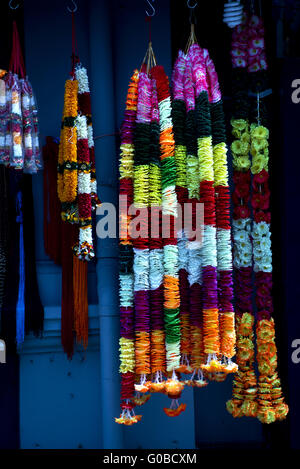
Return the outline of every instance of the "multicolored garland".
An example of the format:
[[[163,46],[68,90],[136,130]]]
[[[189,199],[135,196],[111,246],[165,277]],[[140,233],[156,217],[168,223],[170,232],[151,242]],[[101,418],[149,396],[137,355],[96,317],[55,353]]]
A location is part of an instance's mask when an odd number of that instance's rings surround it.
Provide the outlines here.
[[[61,203],[61,217],[64,222],[63,226],[64,240],[68,235],[68,229],[64,229],[66,223],[74,225],[68,243],[73,252],[72,258],[70,253],[65,255],[66,259],[63,263],[63,270],[71,269],[70,275],[73,279],[73,286],[70,301],[65,301],[62,297],[62,329],[69,328],[74,325],[77,341],[82,343],[86,348],[88,340],[88,313],[87,280],[88,267],[86,261],[93,259],[95,255],[94,251],[92,223],[93,217],[92,213],[100,203],[97,194],[94,145],[91,112],[91,102],[87,71],[79,62],[73,61],[73,68],[70,79],[66,80],[65,87],[64,107],[58,157],[57,190],[59,199]],[[72,330],[68,333],[64,332],[62,336],[63,345],[68,355],[72,356],[73,351]],[[69,277],[63,274],[63,281],[69,281]]]
[[[288,407],[285,403],[277,370],[277,351],[275,341],[272,294],[272,260],[270,224],[271,218],[269,207],[270,193],[268,185],[269,131],[260,121],[263,107],[260,96],[265,82],[264,75],[267,68],[264,44],[264,31],[262,19],[255,15],[250,16],[244,15],[243,24],[237,27],[233,33],[232,61],[235,73],[235,88],[236,102],[234,118],[232,120],[232,133],[235,138],[231,146],[233,159],[235,189],[233,194],[234,212],[233,230],[234,246],[234,262],[236,287],[237,333],[237,361],[240,369],[233,382],[233,399],[227,403],[228,410],[234,417],[247,416],[257,417],[262,423],[271,423],[285,418],[288,412]],[[254,333],[254,319],[252,300],[253,287],[255,290],[255,300],[257,313],[256,334],[258,381],[254,369],[255,354]],[[249,125],[249,117],[252,118],[249,105],[248,88],[255,93],[256,122]],[[256,279],[252,285],[252,271]]]
[[[180,300],[178,266],[177,224],[178,206],[177,207],[176,180],[176,166],[174,154],[175,150],[175,144],[173,132],[173,124],[171,114],[171,98],[169,88],[169,81],[162,66],[156,66],[151,71],[152,76],[156,81],[159,111],[160,137],[161,178],[162,184],[162,229],[169,226],[170,232],[163,236],[164,282],[163,281],[164,295],[164,313],[165,335],[166,357],[166,368],[169,378],[165,384],[165,392],[172,400],[170,409],[164,408],[166,414],[172,416],[177,415],[186,409],[184,404],[178,404],[178,399],[181,395],[184,384],[180,382],[175,371],[180,366]]]
[[[181,215],[184,220],[184,209],[189,197],[187,178],[187,148],[185,136],[186,118],[186,109],[184,89],[184,83],[186,63],[186,59],[184,53],[180,52],[173,69],[172,82],[173,99],[172,102],[172,116],[174,133],[175,145],[176,181],[176,191],[178,200],[181,210]],[[190,373],[192,370],[190,363],[191,346],[190,341],[190,312],[189,289],[189,277],[188,273],[189,259],[186,235],[185,231],[181,226],[181,231],[177,233],[178,241],[179,282],[180,300],[181,343],[180,354],[181,352],[181,359],[180,366],[176,369],[182,373]]]
[[[168,79],[162,67],[156,65],[150,69],[143,65],[140,71],[134,73],[129,86],[125,115],[121,135],[120,179],[120,312],[121,322],[120,359],[122,412],[115,422],[127,425],[135,424],[141,417],[134,414],[134,407],[145,403],[153,392],[163,392],[172,399],[170,408],[163,408],[167,416],[176,416],[185,410],[186,405],[178,402],[185,384],[200,387],[207,385],[206,377],[220,381],[229,373],[236,371],[237,367],[231,360],[235,352],[235,329],[232,302],[232,277],[228,182],[224,119],[220,92],[215,71],[207,52],[194,44],[186,55],[181,51],[175,64],[172,80],[174,100],[171,104]],[[195,237],[196,209],[199,202],[204,203],[204,245]],[[180,214],[183,220],[189,218],[190,224],[188,228],[178,225]],[[190,378],[182,381],[180,373],[191,374]],[[139,226],[139,233],[134,233],[131,228]],[[133,199],[135,209],[130,207]]]
[[[119,249],[119,280],[120,290],[119,294],[120,300],[120,338],[119,342],[120,350],[121,396],[122,403],[121,404],[122,412],[120,418],[116,418],[116,422],[130,425],[137,422],[141,417],[134,414],[134,405],[132,400],[134,393],[135,369],[134,312],[134,297],[133,250],[132,241],[129,234],[129,225],[130,221],[129,208],[133,202],[134,153],[134,128],[136,119],[139,75],[136,69],[131,79],[128,90],[124,120],[121,130],[121,153],[119,170],[120,172],[120,205],[119,236],[120,240]]]
[[[64,106],[58,162],[58,195],[62,205],[62,220],[79,225],[79,241],[74,247],[74,253],[80,260],[89,260],[95,257],[92,235],[92,212],[99,204],[96,188],[94,146],[91,113],[90,94],[87,73],[86,69],[80,64],[78,64],[72,77],[66,81],[65,88]]]

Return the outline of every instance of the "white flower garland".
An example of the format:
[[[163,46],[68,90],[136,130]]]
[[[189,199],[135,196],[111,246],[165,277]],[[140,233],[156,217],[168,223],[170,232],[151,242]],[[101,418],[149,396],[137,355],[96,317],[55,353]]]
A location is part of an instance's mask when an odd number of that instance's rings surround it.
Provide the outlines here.
[[[163,259],[164,255],[163,253],[163,249],[153,249],[155,250],[150,250],[149,259],[150,270],[149,275],[149,281],[151,290],[155,290],[161,286],[163,282],[164,274],[164,268]]]
[[[159,102],[159,106],[160,126],[160,130],[161,132],[167,129],[172,127],[172,120],[170,112],[171,106],[171,98],[170,96],[163,100],[164,101]]]
[[[231,230],[223,229],[219,228],[217,231],[217,263],[218,271],[227,271],[232,270],[232,265],[231,242]]]
[[[202,266],[204,267],[208,266],[217,267],[217,256],[216,233],[216,227],[209,225],[205,225],[204,228],[203,238],[202,253]]]
[[[119,291],[120,299],[120,306],[123,307],[132,307],[133,305],[134,297],[133,288],[134,282],[134,278],[133,274],[124,274],[120,273],[119,276],[119,283],[120,287]]]
[[[134,248],[134,261],[133,265],[134,275],[134,290],[137,291],[145,290],[149,290],[149,249],[140,249]]]

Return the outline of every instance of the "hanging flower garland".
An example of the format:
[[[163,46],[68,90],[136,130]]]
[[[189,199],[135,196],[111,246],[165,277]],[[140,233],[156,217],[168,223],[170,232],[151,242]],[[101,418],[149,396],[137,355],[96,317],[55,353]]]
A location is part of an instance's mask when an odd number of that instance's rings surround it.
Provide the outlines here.
[[[222,371],[229,372],[237,372],[237,365],[232,362],[232,359],[235,354],[235,344],[236,340],[235,331],[235,318],[233,306],[232,256],[231,249],[230,204],[230,198],[228,182],[227,155],[225,122],[222,99],[216,71],[213,63],[207,52],[206,61],[206,67],[207,79],[209,87],[209,96],[212,127],[213,156],[214,162],[214,180],[216,203],[217,252],[218,286],[218,304],[220,315],[220,349],[225,365]]]
[[[151,210],[149,224],[149,230],[152,229],[149,233],[149,266],[150,306],[151,328],[151,367],[152,381],[150,389],[151,392],[163,392],[165,385],[163,378],[166,367],[166,359],[163,304],[164,296],[163,284],[164,280],[164,258],[162,232],[162,216],[161,211],[162,197],[161,174],[160,148],[159,141],[160,135],[158,102],[156,82],[152,77],[151,82],[151,107],[150,148],[149,163],[149,205]]]
[[[150,384],[147,380],[147,375],[149,375],[151,370],[150,363],[150,296],[149,291],[150,287],[149,282],[150,267],[149,260],[148,216],[149,198],[149,168],[151,108],[151,80],[146,72],[142,71],[139,75],[139,79],[136,122],[134,144],[135,148],[134,159],[134,205],[138,209],[142,218],[141,227],[141,237],[133,239],[134,253],[134,261],[133,265],[134,277],[135,326],[135,370],[138,382],[135,385],[135,390],[139,392],[144,392],[148,390]]]
[[[229,411],[235,416],[257,416],[262,423],[269,423],[284,419],[288,412],[288,407],[284,402],[280,381],[277,372],[277,351],[275,341],[274,321],[272,317],[273,307],[271,290],[272,286],[272,261],[269,202],[270,194],[268,186],[268,163],[269,157],[268,144],[269,130],[260,124],[260,98],[258,94],[257,99],[257,122],[249,125],[246,119],[232,120],[233,135],[239,138],[232,145],[236,187],[233,196],[237,206],[234,212],[242,217],[236,220],[236,230],[234,234],[235,246],[235,265],[239,267],[238,276],[237,302],[242,314],[238,322],[238,359],[241,364],[241,371],[238,378],[234,383],[233,398],[227,405]],[[245,16],[243,25],[239,26],[233,36],[233,66],[247,68],[251,85],[257,93],[261,91],[260,75],[256,73],[267,69],[264,47],[264,32],[262,20],[253,14],[249,19]],[[256,337],[258,373],[258,393],[256,377],[253,368],[254,356],[253,327],[254,321],[251,302],[251,285],[252,268],[255,276],[257,320],[256,329]],[[241,199],[245,206],[243,210],[239,205]],[[253,217],[248,203],[250,199]],[[252,163],[248,155],[249,150],[252,157]],[[237,60],[242,55],[243,60]],[[252,195],[250,191],[252,185]]]
[[[202,292],[204,351],[207,356],[206,364],[201,365],[202,369],[208,372],[217,372],[222,371],[223,367],[221,363],[218,359],[220,353],[219,320],[217,286],[217,256],[216,233],[215,198],[214,187],[214,175],[212,142],[210,114],[208,94],[208,87],[205,75],[205,69],[201,55],[201,51],[198,45],[195,44],[191,46],[189,53],[193,67],[193,72],[195,79],[196,101],[196,114],[197,150],[199,165],[200,189],[200,200],[204,205],[204,228],[202,248],[202,281],[203,283]]]
[[[78,114],[78,81],[73,79],[68,79],[65,84],[64,104],[62,126],[60,138],[58,161],[57,189],[59,198],[62,203],[71,203],[75,201],[77,193],[78,176],[77,169],[77,129],[75,124],[75,120]],[[63,211],[62,216],[63,219],[67,219],[66,211]]]
[[[134,404],[132,400],[134,393],[135,367],[134,313],[134,285],[133,262],[133,252],[132,241],[129,234],[129,225],[130,221],[129,208],[133,201],[134,152],[134,140],[133,135],[136,118],[139,74],[136,69],[131,79],[129,85],[126,103],[126,107],[123,124],[121,130],[121,144],[120,148],[121,152],[119,169],[120,173],[120,212],[121,216],[120,221],[119,270],[120,298],[120,338],[119,342],[120,348],[121,398],[121,406],[122,412],[119,418],[115,419],[117,423],[128,425],[138,422],[138,418],[134,412]]]
[[[251,162],[249,156],[249,146],[250,138],[248,118],[248,100],[247,91],[244,86],[246,77],[247,55],[247,32],[244,24],[234,29],[233,36],[232,61],[234,69],[234,76],[235,104],[234,116],[231,121],[232,129],[232,134],[235,139],[231,146],[233,161],[233,177],[235,188],[232,196],[233,206],[233,229],[234,251],[233,261],[235,277],[236,316],[237,328],[237,361],[239,368],[233,382],[233,399],[227,403],[227,409],[234,416],[255,416],[257,411],[256,395],[257,391],[257,383],[254,368],[254,317],[252,301],[252,246],[250,234],[251,230],[251,223],[249,203],[250,199],[250,185],[251,177],[250,170]]]
[[[197,153],[196,117],[195,110],[195,84],[193,74],[193,66],[190,54],[185,57],[186,64],[184,78],[184,93],[186,108],[186,122],[185,135],[187,148],[186,169],[186,173],[190,216],[185,218],[190,222],[189,230],[193,230],[190,234],[185,229],[187,238],[186,242],[188,258],[187,264],[189,288],[190,330],[190,362],[191,370],[187,369],[187,371],[192,371],[192,377],[186,381],[186,385],[201,387],[206,385],[201,368],[205,361],[204,352],[202,317],[202,263],[201,244],[195,237],[194,231],[196,227],[196,207],[200,200],[199,183],[199,163]]]
[[[172,80],[172,89],[173,93],[172,108],[172,115],[175,144],[176,182],[176,192],[178,200],[178,204],[180,204],[182,221],[185,215],[184,207],[188,200],[187,167],[187,150],[185,134],[186,120],[186,107],[184,89],[184,83],[186,64],[186,58],[184,53],[180,51],[174,65]],[[188,264],[189,258],[185,231],[181,226],[181,231],[177,233],[178,241],[179,282],[180,300],[181,343],[180,351],[181,355],[180,365],[176,370],[183,373],[188,373],[192,371],[190,364],[190,355],[191,351],[190,336],[190,306],[189,295]]]
[[[62,205],[62,219],[67,222],[79,224],[79,241],[73,247],[75,255],[82,260],[89,260],[95,257],[92,234],[92,212],[100,204],[96,190],[94,146],[91,114],[90,93],[86,69],[79,63],[74,70],[74,78],[66,80],[65,89],[64,108],[58,162],[58,195]]]
[[[171,410],[164,408],[165,413],[172,416],[177,415],[185,409],[185,404],[178,405],[177,400],[181,395],[184,384],[180,382],[175,371],[180,366],[180,316],[179,312],[180,304],[178,265],[178,251],[176,227],[177,211],[176,178],[176,165],[174,155],[175,145],[173,131],[173,125],[171,115],[171,98],[169,90],[169,81],[162,66],[156,66],[150,71],[156,82],[158,98],[160,129],[160,135],[162,190],[162,226],[170,226],[170,235],[163,238],[164,245],[163,249],[164,255],[164,310],[165,332],[166,356],[166,370],[169,374],[170,378],[165,382],[165,392],[172,399]]]
[[[65,83],[64,105],[58,156],[57,187],[58,196],[61,203],[62,235],[62,344],[70,359],[73,354],[74,349],[73,330],[76,335],[76,340],[86,348],[88,343],[88,266],[87,262],[95,258],[93,234],[93,224],[95,220],[93,213],[100,204],[97,194],[97,189],[94,145],[91,110],[91,100],[87,70],[82,66],[76,53],[75,25],[74,17],[72,13],[72,68],[69,79]]]

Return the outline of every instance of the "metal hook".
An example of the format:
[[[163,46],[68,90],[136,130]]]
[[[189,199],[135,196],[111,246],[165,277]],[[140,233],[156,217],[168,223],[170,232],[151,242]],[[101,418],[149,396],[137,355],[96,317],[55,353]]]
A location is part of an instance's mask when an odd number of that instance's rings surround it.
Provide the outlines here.
[[[152,13],[151,14],[147,12],[147,9],[146,11],[146,15],[150,17],[153,17],[155,15],[156,11],[154,7],[150,1],[151,0],[147,0],[147,2],[151,8],[152,9]],[[153,1],[154,3],[154,0]]]
[[[19,4],[14,7],[12,5],[12,0],[9,1],[9,6],[12,10],[16,10],[19,6]]]
[[[73,0],[72,0],[73,6],[74,4],[74,9],[72,10],[71,8],[67,7],[68,11],[71,13],[72,13],[76,12],[78,8],[76,2]]]
[[[187,4],[188,8],[193,9],[198,5],[198,2],[196,2],[194,6],[191,6],[190,4],[190,0],[187,0]]]

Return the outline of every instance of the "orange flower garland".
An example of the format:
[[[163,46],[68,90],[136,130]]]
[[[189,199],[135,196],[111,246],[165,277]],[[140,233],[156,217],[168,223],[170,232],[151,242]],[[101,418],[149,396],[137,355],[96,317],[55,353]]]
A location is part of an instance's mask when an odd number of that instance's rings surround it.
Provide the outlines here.
[[[75,124],[75,118],[77,117],[78,107],[78,101],[77,97],[78,89],[78,84],[77,80],[67,80],[65,86],[63,117],[62,127],[60,140],[58,160],[59,167],[57,188],[59,198],[62,203],[67,202],[74,202],[77,195],[77,131]]]

